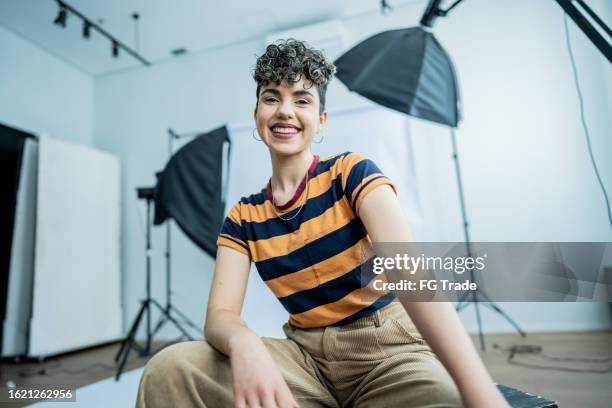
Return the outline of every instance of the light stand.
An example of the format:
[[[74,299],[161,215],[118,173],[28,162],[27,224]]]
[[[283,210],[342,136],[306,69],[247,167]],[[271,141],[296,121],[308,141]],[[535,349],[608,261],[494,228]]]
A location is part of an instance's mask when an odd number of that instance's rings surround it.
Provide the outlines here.
[[[455,309],[459,312],[468,306],[473,303],[475,310],[477,322],[480,345],[482,352],[486,349],[485,345],[480,312],[479,303],[491,309],[506,319],[517,331],[522,337],[526,337],[526,334],[511,317],[502,310],[496,303],[491,301],[487,294],[479,288],[475,290],[467,291],[460,297]],[[451,127],[451,136],[454,162],[462,217],[463,222],[464,238],[466,246],[467,257],[472,259],[471,243],[469,235],[469,225],[466,212],[463,190],[461,173],[455,134],[455,128]],[[469,268],[470,282],[476,282],[473,268]]]
[[[501,316],[509,323],[513,326],[522,337],[526,337],[526,334],[515,321],[494,302],[493,303],[484,290],[478,288],[475,290],[467,291],[461,295],[455,307],[458,313],[473,303],[477,322],[480,347],[482,351],[486,351],[480,308],[480,304],[492,310]],[[450,126],[453,155],[462,218],[467,257],[472,258],[471,242],[469,235],[469,225],[467,218],[459,160],[454,126]],[[450,11],[458,5],[462,0],[457,0],[451,4],[451,6],[445,10],[440,8],[440,4],[442,0],[430,0],[420,21],[421,25],[430,28],[433,26],[434,22],[437,17],[446,17]],[[473,268],[469,268],[470,282],[476,282]]]
[[[159,331],[164,324],[170,320],[173,312],[180,318],[182,322],[203,335],[203,330],[198,326],[176,307],[172,304],[171,297],[171,219],[168,219],[166,223],[166,249],[165,253],[166,263],[166,305],[164,309],[164,312],[160,317],[153,332],[153,335]],[[172,157],[173,151],[173,143],[174,139],[179,139],[183,137],[189,137],[193,134],[183,135],[178,135],[171,129],[169,129],[168,152],[168,161]],[[186,333],[186,330],[180,326],[180,322],[175,319],[173,321],[174,325],[180,328],[183,333]],[[187,335],[188,340],[194,340],[191,336]]]
[[[119,365],[115,378],[118,381],[122,373],[131,349],[135,349],[139,354],[142,357],[151,355],[151,346],[153,337],[156,331],[151,331],[151,304],[159,309],[165,319],[170,321],[187,337],[191,339],[189,335],[177,321],[156,300],[151,298],[151,212],[152,202],[154,198],[154,188],[137,188],[137,198],[146,200],[147,211],[146,212],[146,235],[145,242],[146,275],[145,292],[146,296],[136,316],[126,337],[122,342],[119,350],[115,358]],[[146,313],[146,339],[144,347],[137,344],[135,338],[137,332],[143,317]]]
[[[378,104],[417,118],[448,126],[451,130],[452,148],[462,216],[465,241],[468,257],[472,254],[464,199],[462,182],[455,136],[455,131],[461,118],[459,106],[459,88],[453,64],[448,54],[433,35],[431,28],[438,17],[444,17],[463,1],[455,0],[446,10],[439,7],[443,0],[430,0],[420,21],[421,26],[389,30],[374,35],[361,42],[346,52],[335,61],[337,70],[336,75],[350,90],[357,93]],[[482,303],[506,319],[524,337],[524,331],[497,305],[480,289],[461,293],[457,307],[458,312],[472,303],[475,307],[481,348],[484,352],[485,347],[479,303]],[[475,282],[474,270],[469,270],[469,277]]]
[[[612,36],[612,31],[588,6],[583,0],[555,0],[590,40],[608,60],[612,62],[612,47],[609,42]],[[473,303],[476,314],[481,349],[485,351],[485,346],[479,304],[480,303],[494,311],[506,319],[518,332],[521,336],[526,337],[525,333],[512,318],[507,315],[496,303],[491,300],[483,290],[477,289],[473,291],[467,291],[460,298],[455,310],[460,311]],[[468,257],[472,256],[463,193],[455,136],[455,128],[451,125],[451,133],[453,152],[463,223],[464,235]],[[446,10],[439,7],[443,0],[430,0],[420,21],[422,26],[432,28],[436,17],[446,17],[450,11],[458,5],[462,0],[455,0]],[[605,38],[591,22],[589,18],[605,33]],[[470,280],[474,282],[474,271],[470,269]]]

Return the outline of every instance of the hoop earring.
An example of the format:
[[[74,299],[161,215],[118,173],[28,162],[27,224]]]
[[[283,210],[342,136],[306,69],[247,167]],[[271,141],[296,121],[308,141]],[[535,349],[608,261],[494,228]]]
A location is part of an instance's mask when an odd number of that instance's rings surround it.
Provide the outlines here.
[[[257,141],[262,141],[261,137],[260,139],[259,139],[255,137],[255,133],[257,130],[257,128],[254,128],[252,132],[252,136],[254,140],[255,139]]]
[[[318,141],[313,139],[313,142],[317,144],[319,144],[323,141],[324,137],[324,133],[321,131],[320,130],[321,137]]]

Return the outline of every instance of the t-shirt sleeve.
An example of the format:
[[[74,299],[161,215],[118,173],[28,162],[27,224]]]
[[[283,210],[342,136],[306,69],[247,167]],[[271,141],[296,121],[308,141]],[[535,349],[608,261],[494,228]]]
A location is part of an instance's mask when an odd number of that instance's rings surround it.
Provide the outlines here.
[[[342,169],[342,180],[344,193],[355,214],[359,215],[359,209],[365,197],[376,188],[382,185],[389,185],[397,195],[397,187],[390,179],[385,176],[373,161],[358,153],[349,153],[343,158]]]
[[[242,224],[241,220],[240,203],[236,203],[232,208],[225,219],[217,240],[217,245],[227,246],[236,250],[246,255],[251,258],[250,252]]]

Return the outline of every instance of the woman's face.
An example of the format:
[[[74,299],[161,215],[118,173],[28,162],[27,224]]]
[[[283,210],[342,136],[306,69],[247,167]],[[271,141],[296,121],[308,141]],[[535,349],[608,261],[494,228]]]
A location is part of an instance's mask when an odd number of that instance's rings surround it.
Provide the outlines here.
[[[315,135],[320,131],[327,118],[327,112],[319,113],[320,101],[318,91],[315,86],[310,86],[310,82],[301,80],[294,83],[283,82],[279,85],[271,83],[261,87],[257,105],[254,114],[257,130],[262,140],[268,147],[272,153],[283,155],[293,155],[301,152],[309,148]]]

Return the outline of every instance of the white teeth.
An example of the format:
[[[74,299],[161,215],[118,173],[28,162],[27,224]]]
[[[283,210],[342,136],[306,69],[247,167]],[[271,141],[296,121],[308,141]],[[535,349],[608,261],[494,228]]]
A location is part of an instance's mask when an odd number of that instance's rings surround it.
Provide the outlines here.
[[[297,133],[298,131],[297,129],[293,128],[280,127],[276,127],[272,129],[273,132],[278,133],[287,133],[285,134],[293,133]]]

